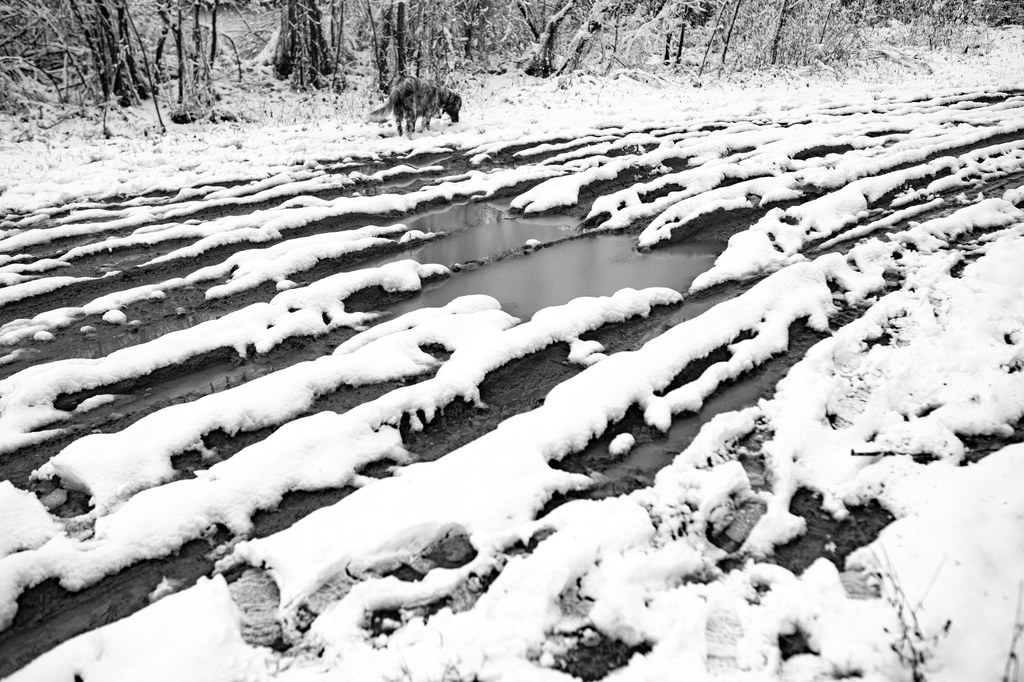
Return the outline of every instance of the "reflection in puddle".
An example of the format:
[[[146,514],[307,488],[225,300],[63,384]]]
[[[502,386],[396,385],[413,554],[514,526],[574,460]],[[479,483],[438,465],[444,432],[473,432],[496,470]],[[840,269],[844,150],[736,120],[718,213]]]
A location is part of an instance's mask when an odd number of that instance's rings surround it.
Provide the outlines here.
[[[696,276],[710,268],[726,244],[717,242],[682,244],[641,254],[634,250],[636,238],[632,235],[600,235],[592,237],[564,242],[525,256],[489,263],[471,271],[458,273],[453,277],[429,287],[416,297],[398,303],[390,309],[397,315],[422,307],[440,307],[462,295],[487,294],[497,299],[505,311],[525,320],[542,308],[565,303],[576,297],[610,295],[625,287],[639,288],[662,286],[685,292]],[[422,262],[452,262],[423,259],[418,252],[412,256]],[[436,244],[441,248],[450,238]]]
[[[422,168],[427,166],[440,165],[444,162],[452,158],[453,153],[449,152],[441,152],[439,153],[432,153],[412,154],[401,160],[401,163],[417,168]]]
[[[127,394],[115,394],[114,400],[82,414],[76,418],[78,424],[87,426],[107,422],[115,412],[122,414],[145,412],[167,401],[189,395],[215,393],[245,382],[259,375],[258,371],[244,363],[218,362],[213,364],[163,380],[146,389]]]
[[[521,247],[529,240],[534,239],[543,242],[551,242],[571,235],[579,222],[564,216],[530,217],[509,217],[507,201],[465,204],[437,209],[403,221],[407,228],[447,235],[442,239],[416,245],[405,251],[361,262],[346,269],[355,270],[412,258],[421,263],[434,263],[451,266],[457,263],[493,258],[510,250]]]
[[[522,247],[529,240],[548,242],[561,239],[571,234],[577,222],[566,217],[528,218],[510,218],[507,212],[498,206],[486,204],[468,204],[451,210],[430,214],[408,221],[409,229],[448,234],[447,238],[425,244],[402,254],[402,258],[412,258],[422,263],[440,263],[448,266],[486,258],[493,258],[510,250]]]

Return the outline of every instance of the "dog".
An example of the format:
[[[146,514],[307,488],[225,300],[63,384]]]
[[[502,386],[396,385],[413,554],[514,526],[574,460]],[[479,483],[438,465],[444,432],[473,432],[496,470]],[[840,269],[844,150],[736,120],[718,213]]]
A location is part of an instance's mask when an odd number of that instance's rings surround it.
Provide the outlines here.
[[[431,116],[440,116],[442,112],[447,113],[453,123],[458,123],[462,100],[458,94],[446,88],[422,79],[413,77],[403,77],[395,83],[385,104],[381,107],[370,112],[368,116],[369,121],[382,122],[393,116],[395,119],[399,136],[403,134],[404,123],[407,136],[411,139],[418,119],[422,118],[424,122],[423,130],[429,129]]]

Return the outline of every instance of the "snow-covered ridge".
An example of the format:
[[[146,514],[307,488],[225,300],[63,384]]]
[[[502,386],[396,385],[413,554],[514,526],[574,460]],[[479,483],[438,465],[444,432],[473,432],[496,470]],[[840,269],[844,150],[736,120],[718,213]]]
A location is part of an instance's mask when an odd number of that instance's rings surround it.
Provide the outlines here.
[[[376,313],[352,313],[345,310],[343,300],[354,292],[369,286],[379,286],[392,291],[413,291],[419,289],[423,278],[448,274],[448,268],[407,260],[374,268],[329,276],[303,288],[279,293],[270,302],[253,304],[214,320],[164,335],[146,343],[122,349],[96,360],[70,359],[29,368],[0,381],[0,452],[9,452],[54,435],[42,428],[67,419],[71,415],[53,407],[53,402],[59,395],[91,389],[133,377],[143,376],[157,369],[218,348],[232,348],[243,358],[251,347],[256,353],[265,353],[288,337],[318,335],[341,326],[360,328],[375,317]]]

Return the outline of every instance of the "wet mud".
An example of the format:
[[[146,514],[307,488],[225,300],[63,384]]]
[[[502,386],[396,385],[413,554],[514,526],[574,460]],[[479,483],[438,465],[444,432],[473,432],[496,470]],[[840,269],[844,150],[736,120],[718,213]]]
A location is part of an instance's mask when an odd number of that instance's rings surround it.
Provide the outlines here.
[[[580,632],[575,645],[564,655],[556,658],[556,668],[586,682],[594,681],[603,679],[612,672],[627,665],[632,655],[649,653],[652,647],[646,643],[632,645],[608,637],[596,630],[588,628]]]
[[[662,432],[646,424],[637,405],[630,408],[622,420],[610,426],[604,434],[594,439],[584,449],[550,464],[557,469],[590,475],[595,484],[586,489],[559,494],[550,499],[538,516],[542,516],[572,499],[597,499],[624,494],[651,485],[659,471],[670,464],[678,454],[687,448],[702,426],[718,414],[753,406],[762,398],[771,398],[777,383],[804,354],[808,348],[826,336],[806,326],[805,321],[798,321],[790,327],[788,349],[734,380],[722,384],[707,398],[699,412],[675,415],[667,432]],[[728,360],[731,355],[726,347],[722,347],[691,363],[675,378],[666,391],[695,379],[714,363]],[[623,433],[630,433],[636,439],[633,448],[623,456],[614,456],[608,451],[611,440]]]
[[[0,676],[6,676],[57,645],[79,634],[119,620],[150,604],[149,596],[165,578],[182,588],[192,585],[199,577],[209,574],[213,567],[213,560],[206,558],[222,535],[218,533],[207,539],[194,540],[184,545],[174,557],[139,562],[76,593],[65,590],[53,578],[23,592],[18,601],[18,611],[11,627],[0,633]]]
[[[848,516],[840,521],[821,508],[823,498],[817,493],[801,488],[793,497],[790,506],[790,512],[803,518],[806,523],[806,530],[802,535],[786,544],[775,548],[772,560],[800,576],[817,558],[825,558],[834,564],[839,571],[845,570],[845,558],[854,551],[873,542],[884,528],[896,519],[876,501],[872,500],[865,505],[850,507]]]

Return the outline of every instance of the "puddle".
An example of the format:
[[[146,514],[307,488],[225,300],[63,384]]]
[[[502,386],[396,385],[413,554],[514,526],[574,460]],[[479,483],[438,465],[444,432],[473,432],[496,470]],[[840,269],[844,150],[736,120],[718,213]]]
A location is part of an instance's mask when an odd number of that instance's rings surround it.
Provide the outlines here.
[[[464,204],[430,211],[402,221],[410,229],[445,234],[444,238],[414,246],[404,251],[366,260],[343,270],[350,271],[412,258],[421,263],[436,263],[449,266],[459,263],[489,259],[523,246],[531,238],[545,243],[562,239],[575,233],[578,221],[567,217],[551,216],[532,218],[510,217],[508,201]]]
[[[407,193],[416,191],[429,184],[435,181],[435,178],[418,176],[410,177],[406,176],[396,179],[385,181],[380,186],[371,186],[363,189],[362,193],[367,196],[386,194],[391,190],[403,191]]]
[[[635,645],[629,645],[622,641],[613,639],[591,627],[586,627],[566,640],[572,647],[556,658],[556,668],[576,678],[589,682],[603,679],[615,670],[625,667],[635,654],[645,655],[651,651],[651,645],[645,642]]]
[[[530,239],[546,242],[562,239],[573,234],[577,222],[564,218],[511,219],[506,211],[492,205],[465,205],[455,210],[420,217],[407,223],[410,229],[448,234],[446,238],[431,242],[401,254],[401,258],[412,258],[422,263],[438,263],[449,266],[476,260],[490,259],[514,249],[521,248]]]
[[[639,288],[662,286],[685,292],[696,276],[710,268],[725,244],[717,243],[679,244],[652,252],[640,253],[634,250],[635,235],[600,235],[592,237],[560,243],[524,256],[491,263],[426,287],[422,293],[393,306],[392,311],[397,315],[422,307],[440,307],[460,296],[471,294],[486,294],[495,297],[509,314],[526,319],[542,308],[565,303],[577,297],[610,295],[625,287]],[[445,250],[459,262],[467,259],[479,242],[490,242],[489,225],[461,244],[446,245],[450,238],[429,246]],[[419,253],[411,255],[422,262],[439,262]]]
[[[769,371],[758,376],[728,385],[711,396],[698,413],[687,413],[674,418],[667,434],[648,442],[640,442],[621,459],[614,460],[607,451],[608,446],[607,439],[596,439],[583,451],[573,457],[582,461],[600,462],[600,472],[605,480],[606,484],[576,495],[581,497],[600,498],[627,493],[633,490],[652,485],[658,472],[673,461],[677,455],[688,447],[703,425],[720,413],[742,409],[757,402],[758,398],[780,378]],[[620,424],[614,433],[631,431]]]
[[[76,416],[76,424],[85,427],[102,425],[111,420],[130,414],[144,414],[161,404],[176,397],[221,391],[249,380],[254,372],[253,368],[243,363],[229,361],[213,363],[172,377],[155,379],[150,385],[123,392],[115,387],[108,393],[114,396],[113,401]],[[96,390],[95,395],[104,394],[102,390]]]
[[[832,515],[822,509],[822,499],[820,495],[802,487],[794,494],[790,507],[790,512],[804,518],[807,524],[805,532],[785,545],[777,546],[774,551],[774,558],[777,563],[800,576],[817,558],[824,557],[833,563],[840,571],[845,570],[845,558],[857,549],[873,542],[884,528],[896,519],[875,500],[870,500],[867,504],[848,508],[849,515],[841,520],[834,519]]]
[[[559,243],[524,256],[495,261],[498,256],[521,247],[531,238],[547,244],[574,235],[580,221],[566,216],[510,217],[508,201],[465,204],[422,214],[405,222],[409,229],[446,234],[445,238],[423,244],[401,252],[363,262],[349,269],[354,270],[411,258],[421,263],[437,263],[448,266],[485,261],[479,268],[462,270],[452,277],[425,287],[420,294],[395,304],[391,309],[396,316],[423,307],[443,306],[461,295],[486,294],[495,297],[510,314],[526,319],[542,308],[563,303],[580,296],[610,295],[625,287],[665,286],[684,292],[697,275],[710,268],[725,246],[724,242],[683,243],[644,253],[635,252],[635,236],[606,234]]]
[[[623,419],[609,428],[601,437],[593,440],[582,450],[551,465],[567,471],[600,473],[601,483],[595,487],[556,496],[549,501],[543,514],[570,499],[583,498],[597,499],[626,493],[652,485],[658,472],[671,463],[677,455],[688,447],[703,425],[720,413],[734,411],[756,404],[760,398],[772,395],[775,385],[822,335],[808,328],[805,321],[798,320],[790,326],[788,350],[775,356],[737,379],[723,384],[707,399],[699,412],[676,415],[667,433],[663,434],[644,424],[641,411],[635,406],[630,408]],[[624,457],[618,458],[609,453],[609,443],[617,434],[632,433],[638,442]],[[765,473],[759,462],[740,458],[753,484],[763,486]],[[717,360],[713,353],[706,358],[708,362]]]
[[[427,152],[423,153],[412,154],[402,159],[401,163],[417,168],[422,168],[427,166],[440,165],[444,162],[449,160],[454,156],[454,152],[443,152],[431,153]]]

